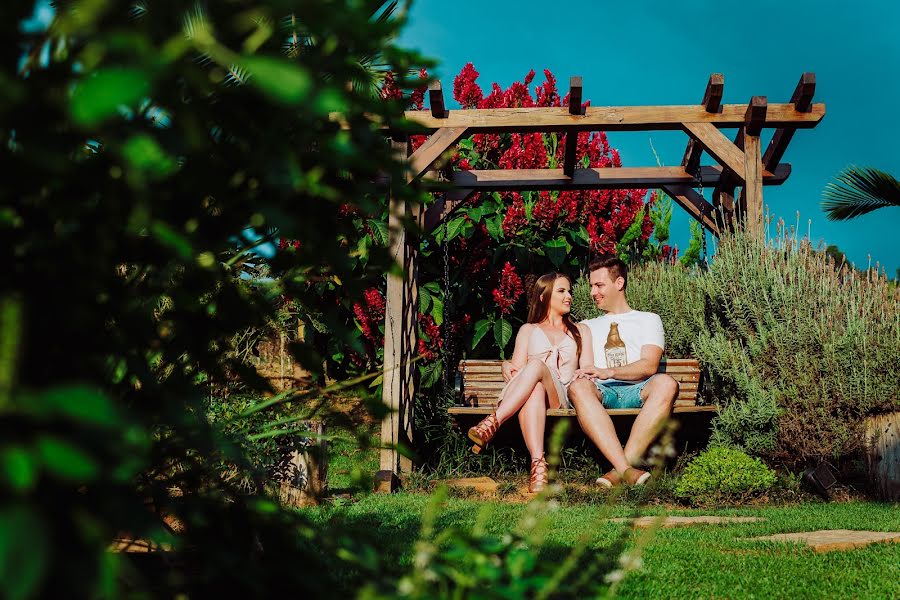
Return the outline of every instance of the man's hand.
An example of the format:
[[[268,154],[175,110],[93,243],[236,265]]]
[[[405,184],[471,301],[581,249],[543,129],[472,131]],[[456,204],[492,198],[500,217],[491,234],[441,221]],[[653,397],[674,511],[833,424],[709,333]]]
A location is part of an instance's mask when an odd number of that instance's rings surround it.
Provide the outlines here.
[[[578,379],[583,378],[592,380],[592,381],[614,379],[614,373],[613,369],[592,367],[587,367],[587,368],[576,370],[574,377],[574,379]]]
[[[508,383],[512,378],[518,370],[510,361],[503,360],[501,369],[504,381]]]

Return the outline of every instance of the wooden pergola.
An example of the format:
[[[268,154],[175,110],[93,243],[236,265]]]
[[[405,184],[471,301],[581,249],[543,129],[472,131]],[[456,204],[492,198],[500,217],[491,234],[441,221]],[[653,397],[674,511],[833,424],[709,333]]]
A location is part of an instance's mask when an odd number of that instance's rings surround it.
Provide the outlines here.
[[[437,178],[434,169],[459,140],[476,133],[540,132],[545,133],[681,130],[689,136],[680,167],[576,168],[576,135],[567,135],[562,169],[461,170],[448,174],[453,189],[424,213],[391,195],[389,224],[391,256],[403,269],[404,277],[389,275],[387,284],[383,400],[391,412],[382,422],[379,487],[392,490],[400,476],[411,471],[412,462],[397,451],[398,443],[412,447],[413,400],[417,388],[415,363],[418,302],[417,277],[418,241],[402,225],[411,218],[427,230],[439,225],[474,192],[489,191],[624,189],[661,189],[717,237],[723,230],[743,226],[754,235],[763,236],[763,186],[783,184],[791,173],[790,165],[780,162],[797,129],[813,128],[824,118],[825,104],[813,104],[815,74],[803,73],[789,102],[769,105],[766,96],[753,96],[748,104],[722,104],[724,76],[711,74],[702,101],[697,105],[600,107],[582,108],[582,77],[571,77],[568,107],[446,110],[440,81],[429,86],[430,110],[408,111],[404,117],[432,133],[425,143],[413,153],[408,140],[394,142],[395,151],[407,156],[410,167],[407,184],[422,178]],[[767,149],[762,153],[760,138],[763,129],[775,129]],[[713,190],[711,203],[695,188],[699,185]],[[718,164],[700,166],[704,150]],[[721,129],[737,129],[732,141]]]

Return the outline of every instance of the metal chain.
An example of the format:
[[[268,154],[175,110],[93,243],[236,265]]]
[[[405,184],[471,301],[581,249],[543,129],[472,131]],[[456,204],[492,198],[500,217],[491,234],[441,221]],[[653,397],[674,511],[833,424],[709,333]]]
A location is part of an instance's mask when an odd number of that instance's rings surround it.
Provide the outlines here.
[[[452,359],[452,350],[451,345],[452,341],[450,331],[450,300],[449,249],[447,221],[445,218],[442,225],[443,231],[443,275],[444,313],[443,317],[444,327],[444,366],[443,371],[444,389],[449,391],[450,385],[450,363]]]

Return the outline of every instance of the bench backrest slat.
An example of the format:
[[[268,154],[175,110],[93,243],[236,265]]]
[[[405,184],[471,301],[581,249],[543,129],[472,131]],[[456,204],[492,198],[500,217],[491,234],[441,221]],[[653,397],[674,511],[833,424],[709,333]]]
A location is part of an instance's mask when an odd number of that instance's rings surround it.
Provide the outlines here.
[[[462,393],[460,401],[463,406],[495,406],[498,396],[505,384],[502,375],[500,360],[468,359],[460,362],[459,371],[462,381]],[[666,359],[661,362],[657,372],[671,375],[679,384],[679,393],[675,404],[682,407],[696,405],[698,391],[700,386],[700,366],[696,359]]]

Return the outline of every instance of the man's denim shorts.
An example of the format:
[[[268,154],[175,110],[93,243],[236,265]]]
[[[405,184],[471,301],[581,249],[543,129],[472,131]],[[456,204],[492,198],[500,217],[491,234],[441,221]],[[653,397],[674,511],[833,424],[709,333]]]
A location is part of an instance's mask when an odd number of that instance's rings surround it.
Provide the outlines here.
[[[595,383],[602,396],[602,403],[605,408],[610,409],[628,409],[641,408],[643,404],[641,397],[641,391],[650,379],[638,382],[613,380],[596,381]]]

